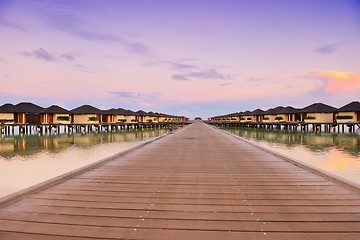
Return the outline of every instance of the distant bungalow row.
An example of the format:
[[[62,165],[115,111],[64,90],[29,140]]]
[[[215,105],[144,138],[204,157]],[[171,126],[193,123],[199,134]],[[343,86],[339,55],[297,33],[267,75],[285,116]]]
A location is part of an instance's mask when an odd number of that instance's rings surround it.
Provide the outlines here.
[[[315,103],[301,109],[297,109],[290,106],[287,107],[279,106],[275,108],[271,108],[265,111],[258,109],[251,111],[240,112],[218,116],[209,118],[210,122],[217,123],[251,123],[255,124],[259,123],[266,124],[299,124],[297,123],[310,124],[342,124],[349,123],[359,126],[360,120],[360,102],[354,101],[339,108],[337,108],[321,103]]]
[[[126,124],[143,123],[161,123],[172,122],[180,123],[187,122],[188,118],[181,116],[175,116],[161,113],[147,112],[141,110],[136,112],[130,110],[126,110],[122,108],[103,110],[97,108],[89,105],[84,105],[74,109],[68,110],[56,105],[53,105],[47,108],[44,108],[29,102],[22,102],[15,105],[8,103],[0,106],[0,125],[28,124],[31,125],[56,124],[62,124],[66,125],[73,124],[81,124],[85,125],[89,124],[120,123]]]

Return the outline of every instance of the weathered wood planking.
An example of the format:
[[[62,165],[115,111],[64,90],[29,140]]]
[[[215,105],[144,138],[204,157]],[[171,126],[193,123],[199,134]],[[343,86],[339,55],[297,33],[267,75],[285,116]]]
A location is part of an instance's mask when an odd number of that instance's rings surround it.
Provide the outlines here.
[[[59,240],[82,239],[121,239],[182,240],[195,239],[200,240],[225,239],[328,239],[360,239],[360,195],[358,190],[316,174],[204,124],[197,122],[178,131],[95,167],[66,179],[32,194],[11,204],[5,204],[0,209],[0,240],[55,239]]]

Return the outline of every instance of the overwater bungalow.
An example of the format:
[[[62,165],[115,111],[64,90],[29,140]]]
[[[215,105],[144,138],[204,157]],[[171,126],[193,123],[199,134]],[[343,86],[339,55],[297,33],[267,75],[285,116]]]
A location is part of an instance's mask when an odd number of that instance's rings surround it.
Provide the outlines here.
[[[276,122],[296,122],[301,120],[300,112],[299,114],[299,109],[294,108],[290,106],[286,106],[288,107],[284,107],[277,109],[277,113],[275,119]]]
[[[158,113],[150,112],[152,111],[148,112],[146,117],[145,120],[147,122],[154,123],[158,123],[159,121],[159,115]]]
[[[226,122],[232,122],[236,121],[236,114],[234,113],[230,113],[232,114],[228,114],[220,116],[221,117],[221,121]]]
[[[336,121],[339,123],[344,123],[349,122],[360,121],[360,102],[356,101],[354,101],[338,109],[338,112],[336,116]]]
[[[335,118],[335,115],[338,110],[337,108],[321,103],[314,103],[298,111],[301,113],[301,120],[308,123],[330,123],[334,122]]]
[[[140,123],[144,123],[147,121],[145,121],[147,114],[145,111],[141,110],[140,110],[136,112],[135,111],[136,121],[136,122]]]
[[[61,107],[56,105],[53,105],[49,107],[44,109],[43,110],[40,115],[40,119],[42,124],[70,124],[71,122],[71,118],[70,111],[67,110]]]
[[[168,115],[167,120],[168,118],[168,122],[175,122],[179,123],[180,122],[186,122],[187,120],[185,117],[181,116]]]
[[[253,121],[253,117],[252,112],[248,111],[244,111],[246,112],[242,112],[240,115],[240,122],[251,122]]]
[[[229,114],[230,122],[240,122],[240,113],[238,112],[234,113]]]
[[[137,123],[138,119],[137,121],[137,116],[135,112],[131,110],[128,109],[124,111],[124,118],[126,121],[124,122],[129,123]]]
[[[253,121],[256,122],[262,122],[263,115],[264,111],[261,109],[257,109],[251,112],[251,113],[253,117]]]
[[[41,123],[41,118],[40,120],[41,113],[43,110],[43,108],[35,104],[28,102],[22,102],[14,106],[14,113],[15,123],[24,124],[36,125],[40,125]]]
[[[126,120],[125,115],[127,114],[127,110],[126,110],[122,108],[113,109],[115,108],[111,109],[106,111],[104,111],[104,113],[106,116],[106,122],[113,123],[123,123],[127,122],[127,118]]]
[[[168,116],[167,114],[162,113],[158,113],[158,121],[162,123],[167,122],[169,121]]]
[[[262,113],[262,122],[267,123],[272,123],[277,121],[276,116],[277,118],[278,111],[284,108],[285,107],[280,106],[279,107],[273,108],[271,108],[267,110]]]
[[[10,103],[3,104],[5,105],[0,106],[0,124],[14,124],[15,122],[15,107],[14,105]]]
[[[97,124],[102,123],[102,115],[105,112],[95,107],[88,105],[83,105],[79,107],[71,110],[72,118],[72,123],[77,124]]]
[[[113,109],[103,111],[103,122],[112,123],[131,123],[136,122],[136,115],[133,111],[129,110],[126,110],[122,108],[116,108],[118,109],[111,108]]]

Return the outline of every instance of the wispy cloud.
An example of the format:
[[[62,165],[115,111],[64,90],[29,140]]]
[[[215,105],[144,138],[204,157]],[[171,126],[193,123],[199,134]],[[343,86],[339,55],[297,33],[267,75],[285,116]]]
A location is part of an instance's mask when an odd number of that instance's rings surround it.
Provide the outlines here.
[[[133,105],[133,104],[137,105],[141,107],[149,107],[154,106],[154,105],[159,103],[158,98],[158,97],[163,94],[159,93],[143,93],[137,92],[117,91],[113,91],[109,93],[116,98],[120,98],[120,101],[124,104],[129,104]]]
[[[198,68],[198,66],[193,64],[186,63],[185,64],[186,60],[181,60],[178,62],[170,60],[151,60],[153,61],[148,61],[143,64],[143,65],[148,67],[161,66],[169,67],[170,69],[182,71],[187,71],[192,70]]]
[[[75,55],[71,54],[66,53],[68,54],[61,54],[60,56],[61,58],[66,60],[71,61],[75,60],[76,56],[75,58]]]
[[[30,51],[23,51],[22,54],[24,56],[31,59],[36,59],[48,62],[54,62],[62,60],[72,61],[75,60],[75,55],[67,53],[58,55],[54,53],[52,53],[43,48],[40,48],[35,50],[28,52]]]
[[[218,84],[218,86],[223,87],[232,85],[232,83],[224,83],[222,84]]]
[[[128,51],[132,53],[143,55],[150,55],[150,47],[146,44],[138,41],[134,41],[130,39],[114,34],[102,31],[96,30],[97,28],[87,21],[87,18],[77,13],[76,8],[72,5],[74,4],[71,0],[66,2],[61,2],[61,4],[56,3],[56,2],[49,7],[46,12],[42,12],[43,21],[49,26],[54,29],[64,32],[71,35],[85,40],[90,41],[101,43],[109,43],[118,44],[124,47]]]
[[[195,65],[181,63],[169,62],[168,62],[173,69],[180,70],[189,70],[197,68]]]
[[[95,72],[93,71],[89,68],[88,67],[81,64],[76,64],[74,65],[76,69],[76,70],[84,73],[91,74]]]
[[[186,76],[187,75],[181,74],[174,74],[170,77],[173,79],[179,81],[188,81],[191,79]]]
[[[209,69],[211,70],[201,71],[197,71],[180,74],[174,74],[172,75],[172,79],[176,80],[180,80],[185,81],[183,80],[200,79],[231,79],[231,76],[229,75],[222,74],[218,72],[214,69]]]
[[[262,78],[253,77],[252,76],[248,78],[245,80],[252,82],[257,82],[266,81],[264,80],[266,79]]]
[[[232,79],[233,75],[224,74],[219,72],[213,68],[206,70],[202,70],[207,68],[201,65],[203,65],[199,59],[191,58],[185,58],[187,59],[175,60],[157,60],[145,62],[143,65],[148,67],[165,66],[172,70],[176,70],[178,73],[171,74],[171,79],[179,81],[187,81],[195,79],[215,79],[219,80],[228,79]]]
[[[28,58],[32,58],[45,61],[48,62],[53,62],[57,61],[57,59],[55,55],[42,48],[40,48],[38,49],[30,52],[24,51],[22,53],[23,55]]]
[[[339,49],[340,45],[341,44],[337,43],[335,44],[330,44],[318,47],[314,49],[314,52],[322,55],[329,55],[334,53]]]
[[[29,32],[26,28],[16,23],[7,21],[2,19],[0,19],[0,26],[9,28],[13,29],[17,31],[21,31],[20,32],[28,34]]]
[[[134,99],[143,97],[143,94],[132,92],[127,92],[115,91],[110,93],[112,94],[122,98],[127,98]]]

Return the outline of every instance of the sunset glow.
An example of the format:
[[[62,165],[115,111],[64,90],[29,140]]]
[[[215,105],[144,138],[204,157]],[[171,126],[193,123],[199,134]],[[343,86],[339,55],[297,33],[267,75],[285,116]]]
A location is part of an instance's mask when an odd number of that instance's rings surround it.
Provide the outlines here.
[[[360,39],[359,3],[355,0],[314,0],[294,1],[272,0],[237,1],[227,0],[170,1],[160,0],[148,1],[144,0],[72,1],[58,0],[42,1],[22,0],[0,1],[0,83],[0,105],[9,102],[15,104],[21,101],[30,101],[45,107],[54,104],[58,104],[68,109],[84,104],[89,104],[99,108],[108,109],[113,107],[178,114],[186,113],[189,118],[200,116],[204,118],[220,114],[260,108],[265,109],[280,105],[302,107],[317,101],[338,107],[360,98],[360,75],[359,71]]]
[[[318,78],[319,78],[323,80],[325,84],[325,88],[323,89],[327,92],[332,93],[346,93],[354,91],[357,93],[360,93],[360,73],[351,73],[335,71],[330,71],[328,72],[322,71],[318,72],[311,73],[311,77]]]

